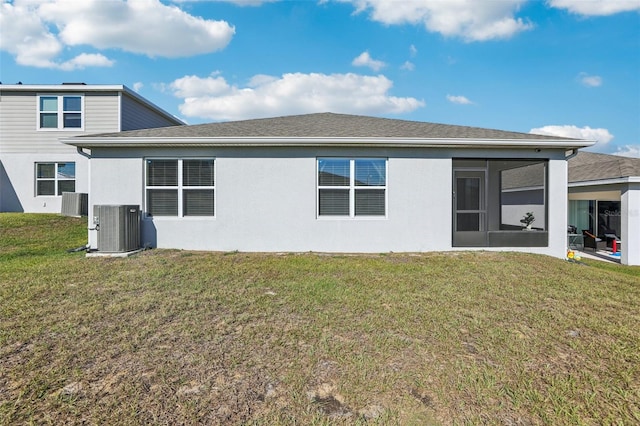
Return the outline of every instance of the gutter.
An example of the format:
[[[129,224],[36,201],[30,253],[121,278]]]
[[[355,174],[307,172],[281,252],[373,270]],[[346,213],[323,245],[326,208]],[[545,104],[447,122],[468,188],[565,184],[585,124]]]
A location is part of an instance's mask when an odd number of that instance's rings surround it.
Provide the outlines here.
[[[568,183],[568,187],[584,187],[602,185],[622,184],[635,183],[640,183],[640,176],[632,176],[628,177],[624,177],[604,179],[594,180],[590,181],[570,182]]]
[[[188,138],[174,137],[81,137],[61,139],[63,143],[70,145],[89,148],[100,147],[133,147],[137,148],[148,147],[294,147],[345,147],[430,148],[528,148],[539,150],[547,148],[557,148],[576,149],[593,145],[596,141],[557,139],[480,139],[458,138],[411,138],[311,137],[296,138],[292,137],[192,137]]]

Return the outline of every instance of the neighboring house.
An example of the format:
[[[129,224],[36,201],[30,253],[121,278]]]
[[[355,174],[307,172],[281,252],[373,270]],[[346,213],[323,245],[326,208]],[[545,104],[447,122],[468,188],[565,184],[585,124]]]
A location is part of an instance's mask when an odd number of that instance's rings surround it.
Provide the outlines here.
[[[68,138],[62,142],[91,151],[90,205],[139,205],[143,211],[141,244],[153,247],[220,251],[417,252],[469,249],[526,251],[565,258],[567,246],[567,155],[594,142],[497,130],[328,113],[313,114],[145,130]],[[535,187],[534,196],[515,199],[509,194],[516,187]],[[534,208],[536,219],[532,230],[525,230],[518,220]],[[97,248],[97,230],[89,230],[90,247]],[[522,181],[522,175],[534,176],[529,182]]]
[[[616,235],[621,241],[621,264],[640,265],[640,159],[593,153],[582,151],[568,161],[569,199],[569,225],[576,227],[578,233],[586,230],[611,245],[613,240],[607,236]]]
[[[96,85],[74,84],[48,85],[0,85],[0,211],[60,213],[62,192],[78,192],[85,193],[89,190],[88,177],[88,154],[79,152],[73,147],[60,143],[58,138],[94,133],[115,132],[145,128],[182,125],[181,121],[169,114],[123,85]]]

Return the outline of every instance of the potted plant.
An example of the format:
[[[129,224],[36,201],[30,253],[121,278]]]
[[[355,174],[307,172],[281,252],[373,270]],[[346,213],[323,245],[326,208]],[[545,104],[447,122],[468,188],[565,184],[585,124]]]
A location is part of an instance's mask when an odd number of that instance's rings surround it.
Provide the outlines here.
[[[531,230],[531,226],[535,219],[533,212],[527,212],[523,218],[519,221],[526,227],[523,229],[530,230]]]

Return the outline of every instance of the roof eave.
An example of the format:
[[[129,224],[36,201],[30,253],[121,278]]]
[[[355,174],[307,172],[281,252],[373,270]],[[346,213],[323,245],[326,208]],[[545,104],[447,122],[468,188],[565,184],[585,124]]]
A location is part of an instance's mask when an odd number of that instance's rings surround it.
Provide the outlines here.
[[[600,186],[601,185],[627,184],[630,183],[640,183],[640,176],[630,176],[626,177],[622,177],[601,179],[584,181],[569,182],[568,185],[570,188],[577,187]]]
[[[97,92],[104,91],[123,91],[127,90],[126,86],[120,84],[112,85],[102,85],[80,84],[14,84],[10,85],[2,84],[0,87],[0,91],[53,91],[57,92],[70,91],[74,91],[78,92],[87,91]]]
[[[535,149],[554,148],[574,149],[586,147],[593,145],[595,141],[559,139],[483,139],[461,138],[373,138],[351,137],[306,137],[302,138],[288,137],[204,137],[197,138],[162,137],[82,137],[61,139],[62,143],[84,148],[115,147],[200,147],[204,146],[225,147],[361,147],[396,147],[461,148],[531,148]]]

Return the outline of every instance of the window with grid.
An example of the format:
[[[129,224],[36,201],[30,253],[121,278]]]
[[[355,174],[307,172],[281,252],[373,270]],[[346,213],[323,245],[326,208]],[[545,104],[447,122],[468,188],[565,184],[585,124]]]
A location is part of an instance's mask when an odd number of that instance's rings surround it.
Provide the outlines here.
[[[36,196],[61,196],[63,192],[75,192],[75,162],[49,162],[45,163],[35,163],[36,175]]]
[[[202,159],[146,159],[146,211],[149,216],[176,216],[180,217],[195,216],[215,216],[215,182],[214,159],[210,158]]]
[[[83,95],[40,95],[38,98],[38,129],[48,130],[67,129],[83,129]]]
[[[360,159],[340,158],[321,158],[317,160],[318,176],[318,188],[317,201],[319,217],[329,217],[333,216],[344,217],[386,216],[387,160],[378,158],[364,158]]]

